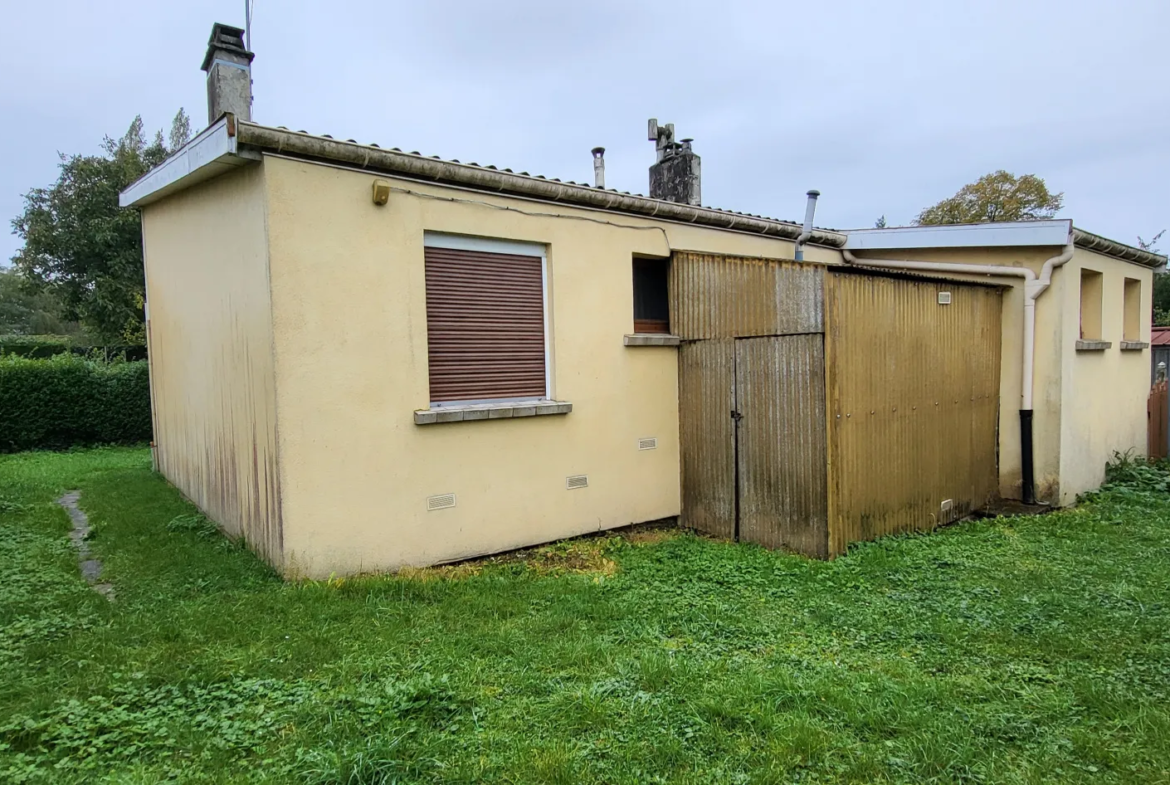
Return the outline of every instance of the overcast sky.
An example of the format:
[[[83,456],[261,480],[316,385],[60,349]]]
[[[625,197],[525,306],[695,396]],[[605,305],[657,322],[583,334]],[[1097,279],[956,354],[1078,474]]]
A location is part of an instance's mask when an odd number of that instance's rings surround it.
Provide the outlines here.
[[[571,180],[592,180],[591,147],[607,147],[607,185],[645,194],[654,151],[645,131],[647,117],[674,123],[679,137],[692,137],[703,160],[702,200],[708,205],[790,219],[802,218],[805,190],[822,190],[816,223],[837,228],[869,227],[883,213],[892,225],[910,222],[917,212],[995,168],[1039,175],[1067,198],[1062,214],[1085,228],[1128,243],[1170,226],[1170,64],[1165,53],[1170,7],[1166,0],[857,1],[570,2],[562,0],[329,0],[256,0],[253,25],[255,120]],[[119,136],[138,113],[149,129],[166,128],[178,107],[186,107],[198,129],[206,124],[204,75],[199,69],[213,21],[242,25],[244,1],[42,0],[3,3],[0,102],[0,216],[16,216],[26,190],[55,180],[58,153],[95,153],[103,135]],[[0,231],[0,261],[12,256],[19,238]]]

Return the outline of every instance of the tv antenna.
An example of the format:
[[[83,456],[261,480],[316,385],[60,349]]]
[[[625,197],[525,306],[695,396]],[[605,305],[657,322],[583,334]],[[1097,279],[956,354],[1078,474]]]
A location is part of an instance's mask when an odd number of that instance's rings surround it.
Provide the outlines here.
[[[254,0],[245,0],[245,48],[249,51],[251,51],[251,44],[250,40],[252,25],[252,19]]]

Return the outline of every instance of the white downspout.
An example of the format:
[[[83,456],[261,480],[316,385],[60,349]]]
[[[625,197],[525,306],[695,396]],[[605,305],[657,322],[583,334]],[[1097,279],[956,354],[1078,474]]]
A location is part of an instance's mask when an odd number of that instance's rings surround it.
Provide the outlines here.
[[[1054,270],[1070,261],[1075,251],[1071,236],[1062,253],[1045,261],[1039,276],[1025,282],[1024,293],[1024,341],[1025,363],[1025,384],[1023,389],[1022,408],[1029,411],[1033,408],[1033,380],[1035,336],[1035,309],[1036,301],[1050,286]]]
[[[923,261],[905,261],[856,258],[848,249],[842,251],[845,261],[851,264],[881,268],[967,274],[982,274],[1007,277],[1019,277],[1024,279],[1023,346],[1021,390],[1021,411],[1022,495],[1025,503],[1035,503],[1032,451],[1031,425],[1032,419],[1035,353],[1035,301],[1049,288],[1054,270],[1068,262],[1075,252],[1071,233],[1062,253],[1045,261],[1038,277],[1030,268],[1001,265],[976,265]]]

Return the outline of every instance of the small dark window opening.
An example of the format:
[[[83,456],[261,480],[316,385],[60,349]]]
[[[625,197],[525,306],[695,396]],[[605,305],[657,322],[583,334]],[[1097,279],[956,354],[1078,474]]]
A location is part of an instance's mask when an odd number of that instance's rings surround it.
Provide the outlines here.
[[[667,285],[667,270],[668,260],[634,258],[633,264],[634,326],[634,333],[670,333]]]

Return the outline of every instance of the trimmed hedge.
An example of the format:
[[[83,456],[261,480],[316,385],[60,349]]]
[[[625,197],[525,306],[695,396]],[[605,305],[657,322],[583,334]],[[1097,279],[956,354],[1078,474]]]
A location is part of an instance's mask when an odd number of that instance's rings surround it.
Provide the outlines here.
[[[129,345],[91,346],[83,343],[78,345],[70,336],[44,335],[0,335],[0,355],[12,355],[36,359],[44,359],[65,353],[98,357],[108,359],[119,357],[129,360],[146,360],[146,347]]]
[[[0,453],[36,449],[58,449],[99,444],[134,444],[149,441],[151,437],[151,422],[148,363],[144,361],[99,361],[68,354],[62,354],[46,359],[31,359],[14,356],[0,356]]]
[[[58,354],[71,352],[73,348],[71,340],[68,336],[45,335],[1,335],[0,340],[0,355],[13,355],[32,358],[47,358]]]

